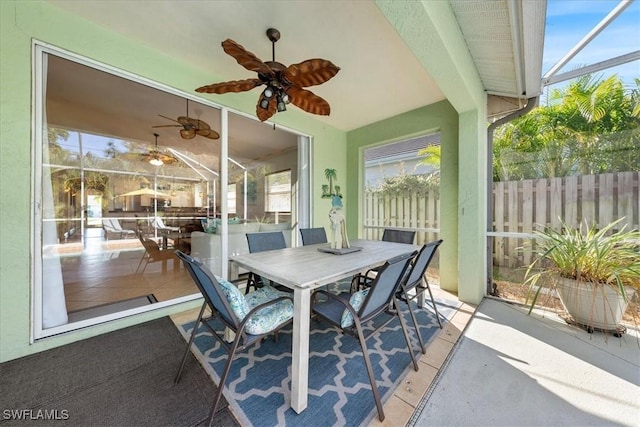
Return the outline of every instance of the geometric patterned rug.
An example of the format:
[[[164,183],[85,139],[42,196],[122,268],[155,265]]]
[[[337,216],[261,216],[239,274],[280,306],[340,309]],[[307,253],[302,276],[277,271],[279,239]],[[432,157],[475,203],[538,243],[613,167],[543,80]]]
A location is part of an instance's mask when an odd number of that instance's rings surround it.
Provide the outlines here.
[[[284,329],[279,333],[277,343],[272,337],[240,353],[233,362],[224,390],[231,409],[243,426],[360,426],[373,420],[377,413],[360,346],[357,339],[339,333],[336,329],[321,321],[311,320],[309,372],[309,388],[308,407],[299,415],[290,408],[291,328]],[[394,320],[377,334],[367,340],[367,346],[383,403],[391,397],[398,384],[413,367],[399,321]],[[205,327],[201,326],[191,350],[217,384],[227,356]],[[428,304],[426,308],[417,310],[413,304],[425,344],[429,343],[439,329],[435,315]],[[414,354],[419,351],[419,345],[406,304],[400,304],[412,343]],[[453,307],[437,304],[442,318],[450,319],[454,311]],[[183,334],[188,338],[195,323],[182,324]],[[331,291],[337,293],[337,284]]]

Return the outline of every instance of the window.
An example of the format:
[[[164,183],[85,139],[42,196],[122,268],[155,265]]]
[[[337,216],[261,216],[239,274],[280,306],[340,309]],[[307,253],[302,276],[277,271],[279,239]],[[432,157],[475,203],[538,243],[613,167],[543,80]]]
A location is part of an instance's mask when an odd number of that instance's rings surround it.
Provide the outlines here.
[[[236,183],[231,183],[233,184],[228,184],[227,191],[227,210],[229,214],[236,214],[236,202],[237,198],[236,193]]]
[[[265,176],[266,200],[266,212],[291,212],[291,171],[289,170],[279,172],[270,174]]]

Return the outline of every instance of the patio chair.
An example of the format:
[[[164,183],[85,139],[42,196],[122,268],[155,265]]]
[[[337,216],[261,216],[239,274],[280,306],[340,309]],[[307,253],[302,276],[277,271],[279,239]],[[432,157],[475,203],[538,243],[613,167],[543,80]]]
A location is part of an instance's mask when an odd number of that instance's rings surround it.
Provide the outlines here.
[[[152,226],[159,231],[166,232],[180,232],[180,227],[170,226],[165,225],[161,217],[154,217],[154,218],[152,222]]]
[[[396,295],[396,300],[406,303],[409,309],[410,313],[419,342],[422,353],[426,355],[426,349],[421,336],[418,323],[414,312],[410,303],[418,298],[427,290],[440,328],[443,327],[432,292],[425,274],[438,248],[444,240],[440,239],[426,244],[422,247],[414,259],[412,260],[411,265],[403,279]],[[364,286],[369,286],[371,282],[367,282]]]
[[[327,241],[326,231],[324,227],[318,227],[314,228],[301,228],[300,230],[302,241],[303,246],[325,243],[329,242]]]
[[[414,244],[416,231],[407,230],[389,229],[388,228],[383,231],[382,241],[393,242],[397,243]],[[368,270],[363,274],[362,273],[358,274],[353,277],[351,287],[352,291],[364,289],[366,283],[374,278],[380,267],[375,267]]]
[[[389,229],[385,229],[382,236],[381,240],[384,241],[400,243],[413,244],[414,242],[416,231],[407,230]]]
[[[312,297],[312,314],[317,315],[342,331],[344,335],[349,335],[358,339],[361,347],[380,422],[384,420],[383,408],[366,344],[366,340],[375,334],[390,322],[397,318],[400,323],[413,365],[416,372],[419,368],[412,350],[406,326],[403,318],[396,308],[395,296],[411,259],[416,252],[389,259],[383,266],[369,288],[352,293],[343,293],[338,295],[322,290],[317,290]],[[367,329],[366,335],[362,325],[371,323],[383,315],[388,316],[387,320],[381,323],[376,321],[373,329]],[[322,295],[327,298],[319,303],[317,299],[318,295]]]
[[[254,253],[287,248],[283,233],[280,231],[275,231],[273,232],[266,232],[246,233],[249,252]],[[249,273],[245,290],[245,294],[249,292],[251,287],[258,289],[262,287],[266,284],[267,280],[252,272]],[[280,290],[284,291],[287,289],[280,285],[272,284],[272,285]]]
[[[200,325],[204,325],[227,353],[227,358],[206,424],[210,426],[217,409],[230,368],[237,353],[247,348],[269,334],[273,334],[292,321],[293,315],[293,301],[289,294],[280,292],[269,286],[265,286],[247,295],[243,296],[236,286],[225,280],[216,278],[207,267],[198,261],[180,251],[175,251],[176,256],[181,259],[204,298],[204,302],[199,313],[184,354],[175,381],[176,385],[179,381],[189,352]],[[230,345],[224,338],[224,333],[216,331],[211,322],[217,319],[235,334],[233,341]],[[205,310],[207,306],[211,311],[211,317],[205,317]]]
[[[163,263],[162,272],[166,272],[166,266],[167,260],[173,260],[174,265],[174,269],[178,269],[180,264],[173,251],[167,250],[161,250],[158,244],[153,240],[145,238],[142,233],[138,233],[139,239],[145,249],[145,253],[141,259],[135,273],[137,275],[144,261],[144,266],[140,274],[143,274],[146,268],[149,263],[161,262]]]
[[[105,234],[105,239],[108,240],[110,233],[115,234],[120,238],[126,237],[128,236],[135,237],[136,231],[128,229],[124,229],[117,218],[103,218],[102,221],[103,227]]]

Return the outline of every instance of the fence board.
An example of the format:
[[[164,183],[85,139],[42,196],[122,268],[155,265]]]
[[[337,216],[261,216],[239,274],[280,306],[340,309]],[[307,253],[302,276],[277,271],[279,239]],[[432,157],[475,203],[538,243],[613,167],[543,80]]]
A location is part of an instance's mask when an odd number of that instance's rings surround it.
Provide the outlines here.
[[[575,227],[579,225],[578,222],[578,176],[569,176],[565,178],[564,205],[564,221],[568,226]]]
[[[600,174],[599,199],[599,226],[603,227],[613,220],[614,196],[614,174]]]
[[[498,182],[494,184],[494,231],[498,232],[502,232],[506,231],[504,225],[504,208],[505,204],[504,197],[504,190],[505,182]],[[504,259],[504,238],[498,237],[493,238],[494,244],[493,252],[494,258],[494,263],[502,264],[502,260]]]
[[[550,178],[549,189],[550,193],[549,200],[549,205],[550,205],[548,222],[549,226],[556,230],[560,230],[560,223],[562,216],[562,204],[563,200],[562,195],[562,186],[563,178]]]
[[[522,227],[521,231],[524,233],[531,233],[533,230],[533,221],[534,207],[533,208],[534,193],[533,180],[524,180],[522,183]],[[525,264],[529,264],[532,259],[531,251],[525,251],[523,255],[523,260]]]
[[[590,225],[597,223],[596,219],[596,205],[597,201],[596,196],[596,175],[586,175],[581,177],[581,218],[583,223],[585,222]]]
[[[633,172],[618,173],[618,183],[617,187],[618,191],[617,198],[618,218],[626,218],[621,223],[627,223],[629,228],[633,221]]]
[[[534,225],[538,224],[538,228],[543,227],[547,224],[548,212],[548,180],[537,180],[535,184],[536,193],[535,204],[535,208]]]

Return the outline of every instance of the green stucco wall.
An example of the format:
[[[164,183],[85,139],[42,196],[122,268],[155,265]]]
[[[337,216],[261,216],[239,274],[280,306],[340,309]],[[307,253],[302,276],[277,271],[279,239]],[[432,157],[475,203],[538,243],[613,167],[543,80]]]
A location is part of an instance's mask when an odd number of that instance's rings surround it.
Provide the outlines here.
[[[445,289],[456,290],[463,301],[477,303],[482,299],[486,272],[485,266],[486,188],[486,124],[486,97],[448,1],[401,1],[375,0],[378,7],[441,89],[448,101],[420,109],[347,133],[321,123],[311,115],[294,109],[275,116],[275,121],[285,127],[313,137],[312,211],[313,225],[327,226],[328,200],[319,198],[326,168],[336,169],[344,193],[350,233],[357,233],[359,149],[363,146],[435,130],[443,132],[442,182],[448,193],[441,208],[444,216],[451,217],[440,227],[446,242],[441,253],[445,259],[443,285]],[[32,244],[32,212],[36,198],[32,193],[32,38],[191,94],[202,82],[217,81],[215,70],[200,69],[58,9],[47,2],[0,0],[0,291],[0,362],[183,310],[188,305],[160,310],[30,343]],[[255,93],[216,96],[215,101],[236,110],[253,114],[255,109]]]
[[[457,234],[452,242],[453,226],[448,230],[449,242],[457,244],[457,285],[445,278],[443,288],[457,292],[460,300],[477,305],[482,300],[486,289],[486,199],[487,142],[486,121],[486,93],[449,1],[418,0],[412,1],[374,0],[380,10],[436,83],[458,115],[458,133],[457,156],[458,175],[456,228]],[[447,159],[443,159],[442,166],[444,172]],[[443,245],[443,254],[451,249]]]
[[[440,287],[457,292],[458,276],[458,257],[457,238],[458,234],[457,215],[458,193],[458,114],[446,100],[438,103],[411,111],[373,124],[348,133],[347,161],[350,167],[347,176],[349,185],[346,197],[350,202],[347,212],[348,230],[355,238],[362,226],[363,163],[363,148],[370,146],[400,140],[415,136],[436,132],[441,134],[441,192],[440,216],[442,220],[440,228],[440,235],[444,242],[439,249],[440,253]]]
[[[189,93],[204,81],[216,81],[213,71],[193,68],[164,54],[62,11],[45,2],[3,0],[0,4],[1,34],[0,95],[0,362],[183,310],[199,303],[195,302],[177,307],[160,310],[30,343],[31,329],[32,208],[37,198],[32,193],[32,131],[31,127],[32,77],[32,38]],[[276,116],[276,122],[286,127],[314,137],[312,156],[314,160],[312,188],[317,193],[324,180],[324,169],[330,167],[342,171],[346,170],[346,133],[316,121],[310,114],[292,110]],[[215,100],[231,108],[252,114],[255,109],[255,94],[233,94]],[[327,211],[321,200],[313,195],[313,213],[316,223],[321,223]]]

